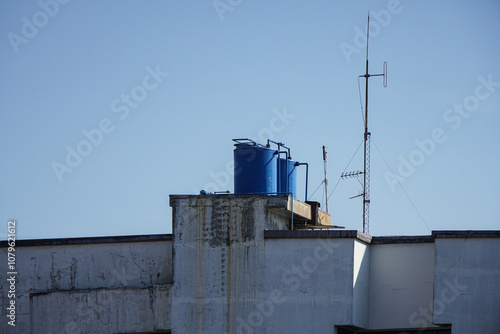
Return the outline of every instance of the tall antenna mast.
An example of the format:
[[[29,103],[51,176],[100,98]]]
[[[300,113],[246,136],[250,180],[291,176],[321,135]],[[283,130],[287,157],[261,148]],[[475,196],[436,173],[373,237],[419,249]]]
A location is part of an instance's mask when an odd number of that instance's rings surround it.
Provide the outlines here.
[[[328,185],[327,176],[327,154],[325,146],[323,144],[322,150],[323,148],[323,152],[324,170],[324,177],[325,195],[325,205],[326,211],[328,214],[328,198],[327,183]]]
[[[366,63],[366,71],[364,76],[366,81],[365,90],[365,118],[364,145],[364,169],[363,192],[363,233],[368,234],[369,232],[369,219],[370,197],[370,138],[371,134],[368,130],[368,78],[370,77],[369,70],[368,56],[369,36],[369,14],[368,12],[367,33]]]
[[[368,129],[368,79],[372,76],[384,76],[383,84],[385,88],[387,85],[387,63],[384,61],[383,74],[369,74],[368,48],[369,44],[369,14],[368,12],[367,33],[366,62],[366,70],[365,74],[359,76],[365,78],[365,102],[364,125],[364,168],[362,174],[363,174],[363,193],[357,196],[351,197],[354,198],[363,195],[363,233],[368,234],[369,232],[369,220],[370,198],[370,140],[371,134]],[[362,173],[358,172],[342,173],[341,178],[352,177],[356,177]]]

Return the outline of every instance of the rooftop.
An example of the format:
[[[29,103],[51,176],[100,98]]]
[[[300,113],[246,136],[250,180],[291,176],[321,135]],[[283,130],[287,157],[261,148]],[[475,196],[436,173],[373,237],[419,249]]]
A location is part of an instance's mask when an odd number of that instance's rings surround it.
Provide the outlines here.
[[[468,238],[500,238],[500,230],[450,230],[432,231],[432,235],[414,236],[371,236],[355,230],[264,230],[264,239],[276,239],[331,238],[354,238],[372,245],[381,244],[400,244],[423,243],[432,243],[437,239]],[[48,246],[118,243],[147,242],[169,241],[173,240],[172,234],[155,234],[151,235],[114,236],[94,237],[65,238],[43,239],[38,239],[16,240],[16,247]],[[0,241],[0,247],[8,247],[8,241]]]

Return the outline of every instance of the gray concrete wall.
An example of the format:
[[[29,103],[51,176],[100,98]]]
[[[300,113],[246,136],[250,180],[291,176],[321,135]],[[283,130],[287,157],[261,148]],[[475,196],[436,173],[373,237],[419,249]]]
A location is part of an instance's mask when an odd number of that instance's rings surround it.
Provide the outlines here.
[[[266,228],[285,228],[289,220],[271,210],[277,206],[286,208],[287,203],[286,198],[273,197],[224,195],[222,196],[171,196],[171,205],[173,209],[173,259],[174,284],[172,292],[172,327],[176,334],[189,333],[236,333],[240,330],[244,333],[239,320],[250,313],[255,302],[261,300],[268,292],[264,276],[266,265],[263,233]]]
[[[474,238],[436,238],[435,247],[434,300],[434,322],[442,324],[452,324],[453,334],[467,334],[471,333],[494,334],[500,333],[500,239]],[[425,319],[420,319],[423,323]]]
[[[427,308],[432,305],[433,295],[434,265],[434,243],[426,243],[392,244],[375,244],[370,246],[369,319],[369,329],[387,329],[432,327],[431,320],[423,327],[418,321],[420,317],[419,310],[423,308]]]
[[[172,283],[172,241],[160,241],[146,242],[101,243],[61,245],[51,245],[48,241],[45,246],[16,246],[16,302],[16,327],[9,326],[6,321],[0,321],[0,333],[30,333],[31,319],[30,294],[100,289],[141,288],[146,288],[161,284]],[[5,270],[0,272],[1,308],[1,319],[6,319],[6,310],[9,300],[4,292],[8,290]],[[7,259],[7,248],[0,248],[0,258]],[[40,298],[52,304],[52,298],[57,298],[50,296]],[[35,327],[33,332],[37,333]]]
[[[82,291],[73,291],[55,292],[43,294],[35,294],[31,296],[31,325],[32,333],[69,333],[74,334],[97,333],[135,333],[170,328],[170,321],[169,317],[171,300],[163,294],[165,286],[156,286],[151,288],[138,288],[102,289]]]

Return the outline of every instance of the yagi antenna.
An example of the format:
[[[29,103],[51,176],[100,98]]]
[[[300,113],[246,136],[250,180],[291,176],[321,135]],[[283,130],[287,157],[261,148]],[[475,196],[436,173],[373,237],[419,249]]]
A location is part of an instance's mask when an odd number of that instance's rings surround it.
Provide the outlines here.
[[[368,59],[369,41],[369,29],[370,27],[369,22],[370,20],[368,12],[367,35],[366,62],[366,71],[364,75],[360,75],[359,77],[364,77],[366,82],[365,87],[365,102],[364,125],[364,165],[363,172],[358,171],[354,172],[343,173],[341,177],[343,178],[350,177],[356,177],[363,174],[363,193],[359,195],[350,198],[354,198],[363,196],[363,233],[368,234],[369,232],[369,219],[370,197],[370,140],[371,134],[368,130],[368,79],[373,76],[383,76],[383,83],[384,87],[387,87],[387,62],[384,62],[383,67],[383,74],[369,74],[369,63]]]

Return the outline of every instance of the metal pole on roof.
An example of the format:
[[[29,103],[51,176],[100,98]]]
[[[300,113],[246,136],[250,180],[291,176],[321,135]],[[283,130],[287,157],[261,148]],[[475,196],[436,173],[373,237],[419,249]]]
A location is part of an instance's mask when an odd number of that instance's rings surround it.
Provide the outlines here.
[[[327,214],[328,212],[328,194],[327,187],[328,183],[327,176],[327,154],[325,146],[323,144],[322,150],[323,148],[323,153],[324,171],[324,177],[325,195],[325,207]]]

